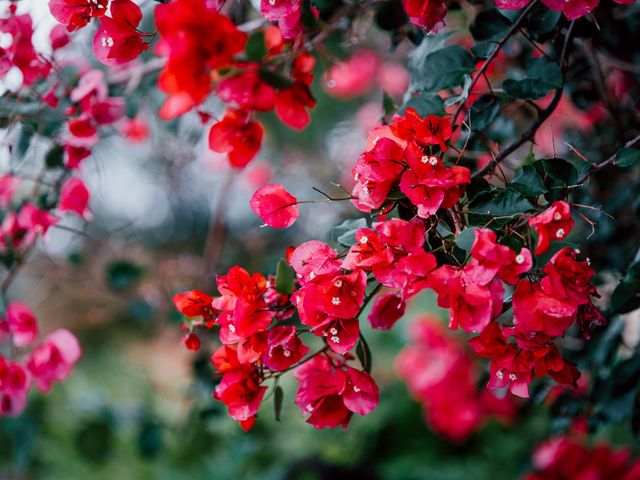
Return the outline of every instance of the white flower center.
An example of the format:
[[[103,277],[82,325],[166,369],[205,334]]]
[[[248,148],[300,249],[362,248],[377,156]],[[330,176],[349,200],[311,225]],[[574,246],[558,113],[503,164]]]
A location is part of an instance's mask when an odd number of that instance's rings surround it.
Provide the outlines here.
[[[236,327],[235,329],[234,325],[230,324],[228,327],[230,332],[235,333],[236,331]]]
[[[563,238],[565,234],[565,230],[562,228],[561,228],[556,231],[556,238],[561,239]]]
[[[496,377],[499,379],[503,379],[503,375],[504,376],[502,371],[498,371],[496,374]]]
[[[333,297],[331,301],[333,305],[340,305],[341,303],[341,301],[339,297]]]
[[[524,263],[525,261],[525,259],[523,255],[522,254],[518,254],[515,258],[516,263],[520,265]]]
[[[357,393],[361,391],[362,390],[358,387],[354,385],[353,390],[353,391]]]
[[[509,378],[511,381],[515,381],[517,378],[516,374],[512,373],[510,375],[509,373]]]
[[[338,330],[334,327],[333,327],[329,329],[329,333],[332,335],[336,335],[338,332]]]
[[[368,241],[368,237],[364,236],[363,235],[360,239],[360,243],[362,244],[366,244]]]
[[[113,47],[115,42],[114,41],[112,37],[102,37],[101,40],[101,45],[104,47]]]
[[[558,221],[561,220],[562,216],[559,212],[556,212],[554,215],[554,220]]]
[[[337,344],[340,343],[340,338],[337,336],[332,336],[330,339],[332,342]]]
[[[343,284],[342,280],[337,280],[334,282],[334,286],[337,288],[341,288]]]
[[[289,357],[291,356],[291,352],[289,350],[285,349],[283,350],[283,354],[285,357]]]

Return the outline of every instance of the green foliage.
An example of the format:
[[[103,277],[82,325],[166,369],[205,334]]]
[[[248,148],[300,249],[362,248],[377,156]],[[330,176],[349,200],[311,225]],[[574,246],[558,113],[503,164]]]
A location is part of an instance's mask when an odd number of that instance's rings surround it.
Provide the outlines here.
[[[276,277],[276,292],[283,294],[290,295],[293,291],[295,283],[295,273],[292,267],[288,263],[285,259],[281,259],[277,264]]]
[[[503,83],[504,90],[510,95],[515,98],[530,100],[538,99],[545,96],[552,90],[561,88],[563,85],[563,76],[559,65],[543,56],[542,58],[533,58],[528,61],[526,67],[526,72],[523,78],[519,80],[509,79]]]

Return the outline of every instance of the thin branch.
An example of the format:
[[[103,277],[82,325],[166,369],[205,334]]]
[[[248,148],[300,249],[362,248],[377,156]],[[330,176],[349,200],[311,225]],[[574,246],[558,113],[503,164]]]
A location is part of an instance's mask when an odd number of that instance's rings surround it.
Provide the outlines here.
[[[484,74],[493,60],[495,59],[499,52],[513,35],[518,32],[520,26],[528,14],[538,2],[535,0],[528,5],[512,25],[510,29],[500,41],[498,41],[496,47],[487,58],[472,80],[468,90],[471,91],[475,85]],[[451,121],[454,125],[458,116],[466,104],[466,99],[460,103],[460,104],[452,117]]]
[[[579,185],[585,182],[590,176],[592,174],[604,168],[609,165],[614,164],[617,157],[617,152],[604,161],[594,165],[578,179],[576,183]],[[637,136],[625,143],[624,148],[629,148],[640,142],[640,133]]]
[[[557,107],[562,97],[564,88],[564,77],[563,79],[563,85],[555,91],[554,95],[551,101],[545,109],[541,111],[537,118],[518,139],[497,154],[494,159],[482,168],[474,173],[473,177],[482,176],[490,172],[508,156],[525,143],[533,138],[542,124],[550,117]],[[573,34],[573,29],[576,21],[572,21],[568,28],[565,39],[560,58],[560,65],[564,72],[564,65]]]

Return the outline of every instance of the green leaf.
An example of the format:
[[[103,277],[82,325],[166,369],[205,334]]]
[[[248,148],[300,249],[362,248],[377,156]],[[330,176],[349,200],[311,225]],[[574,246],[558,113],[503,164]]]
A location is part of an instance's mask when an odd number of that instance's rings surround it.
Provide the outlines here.
[[[248,60],[260,62],[267,53],[264,34],[263,30],[258,30],[250,35],[246,43],[245,52]]]
[[[541,4],[539,4],[530,12],[526,19],[525,28],[535,38],[545,35],[553,30],[558,23],[562,15],[561,12],[552,10]]]
[[[357,345],[356,349],[356,353],[357,357],[361,364],[364,372],[370,373],[372,368],[372,361],[371,352],[368,344],[362,334],[360,334],[360,339]]]
[[[394,113],[396,109],[396,106],[392,98],[385,92],[383,92],[383,109],[385,117],[387,117]]]
[[[479,195],[475,202],[471,203],[471,209],[472,213],[469,216],[469,220],[472,225],[483,225],[492,220],[494,225],[503,225],[514,219],[520,214],[534,209],[533,205],[521,193],[510,190],[499,189],[492,192]]]
[[[527,165],[521,167],[516,170],[516,174],[512,181],[508,183],[508,187],[519,192],[528,197],[535,197],[548,192],[547,188],[546,188],[542,179],[533,166]]]
[[[280,73],[270,70],[266,68],[260,68],[258,71],[259,76],[263,81],[271,86],[279,89],[291,87],[293,85],[294,81],[290,78]]]
[[[463,79],[462,90],[458,95],[453,95],[447,98],[444,102],[445,107],[448,107],[457,103],[464,100],[468,99],[470,93],[470,89],[472,84],[472,79],[470,75],[464,75]]]
[[[431,93],[426,93],[418,96],[411,97],[409,100],[404,103],[400,110],[400,113],[404,113],[407,108],[413,108],[420,115],[424,117],[431,114],[440,115],[444,114],[444,103],[439,95]]]
[[[494,95],[487,94],[480,97],[472,104],[469,110],[470,119],[469,120],[472,131],[479,132],[484,130],[493,123],[493,122],[500,113],[500,103],[498,98]]]
[[[634,310],[640,308],[640,259],[631,264],[625,276],[617,286],[614,291],[611,297],[609,309],[612,314],[623,314]]]
[[[142,268],[127,260],[115,260],[108,264],[105,271],[107,284],[111,289],[117,292],[121,292],[129,289],[135,285],[139,281],[142,276],[143,272]]]
[[[542,57],[529,60],[524,78],[520,80],[509,79],[504,81],[503,86],[504,90],[510,95],[515,98],[526,99],[532,100],[542,98],[550,91],[554,89],[560,89],[563,85],[563,76],[559,65],[546,58]]]
[[[617,152],[615,161],[615,165],[622,168],[631,167],[635,165],[640,159],[640,150],[632,148],[622,148]]]
[[[455,239],[454,241],[457,246],[467,252],[470,251],[471,248],[475,239],[475,228],[465,228]]]
[[[339,225],[332,228],[330,236],[333,242],[349,247],[356,244],[355,233],[358,229],[367,227],[366,219],[362,218],[357,219],[347,219]]]
[[[375,20],[379,28],[386,31],[395,31],[406,25],[409,19],[400,0],[393,0],[391,1],[387,1],[381,4],[376,11]]]
[[[552,159],[545,159],[537,161],[533,165],[537,172],[543,180],[545,186],[548,190],[544,197],[549,201],[555,201],[563,197],[566,189],[577,182],[578,176],[578,171],[574,165],[563,159],[556,158]]]
[[[281,294],[289,295],[293,292],[295,281],[295,274],[293,269],[288,263],[285,259],[280,259],[277,265],[276,274],[276,291]]]
[[[274,393],[274,416],[276,421],[281,421],[281,414],[284,396],[283,389],[278,385],[276,385]]]
[[[482,11],[478,14],[470,26],[470,31],[474,39],[478,41],[500,40],[504,36],[513,23],[495,8],[491,8]]]
[[[412,91],[429,91],[433,92],[460,85],[465,74],[471,74],[475,69],[475,64],[470,54],[462,46],[454,45],[437,50],[430,54],[420,63],[418,68],[412,72]]]
[[[59,144],[54,144],[56,145],[52,146],[45,156],[45,164],[47,168],[59,168],[64,166],[64,150],[63,146]]]

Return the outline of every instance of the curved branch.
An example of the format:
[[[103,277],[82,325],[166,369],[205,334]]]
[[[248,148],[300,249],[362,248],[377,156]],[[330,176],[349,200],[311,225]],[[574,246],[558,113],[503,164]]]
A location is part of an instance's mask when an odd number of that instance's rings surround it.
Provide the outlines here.
[[[546,108],[541,111],[534,122],[520,135],[518,139],[502,150],[489,162],[482,168],[475,172],[473,176],[482,176],[490,172],[505,159],[509,155],[515,151],[526,142],[531,140],[545,121],[550,117],[557,107],[562,97],[564,89],[564,77],[563,80],[563,85],[555,91],[553,98]],[[568,49],[572,38],[575,21],[572,21],[568,28],[561,54],[560,61],[560,65],[564,75],[564,65],[568,53]]]

